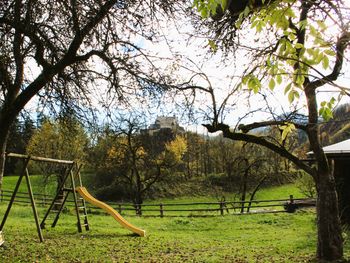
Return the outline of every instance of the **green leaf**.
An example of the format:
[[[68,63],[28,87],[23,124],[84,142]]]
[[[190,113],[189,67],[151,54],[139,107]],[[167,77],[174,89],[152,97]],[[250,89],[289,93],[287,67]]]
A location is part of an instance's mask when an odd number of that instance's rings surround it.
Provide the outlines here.
[[[335,56],[336,54],[336,52],[332,50],[328,49],[329,50],[325,50],[324,53],[330,56]]]
[[[282,76],[281,75],[277,75],[276,78],[277,83],[280,84],[282,83]]]
[[[253,90],[254,93],[257,94],[261,87],[261,83],[260,82],[257,78],[253,76],[253,78],[252,76],[248,82],[248,88],[252,90]]]
[[[247,75],[242,78],[242,83],[243,85],[247,85],[248,82],[250,78],[250,75]]]
[[[300,49],[304,48],[304,45],[300,43],[296,43],[295,46],[296,49]]]
[[[203,18],[207,18],[208,16],[208,10],[204,8],[200,10],[201,16]]]
[[[226,0],[222,0],[220,4],[221,4],[222,10],[225,11],[227,10],[227,5],[228,1]]]
[[[287,94],[291,88],[292,87],[292,83],[290,83],[285,87],[284,94]]]
[[[320,108],[319,113],[320,117],[321,115],[322,117],[325,121],[328,121],[333,118],[333,114],[331,109],[326,107],[321,107],[323,108]]]
[[[322,101],[320,104],[319,115],[326,121],[327,121],[333,118],[333,114],[332,109],[333,111],[334,104],[336,101],[336,100],[333,96],[328,102],[326,101]]]
[[[318,20],[317,22],[319,29],[321,29],[323,31],[327,29],[327,27],[323,21]]]
[[[215,42],[214,41],[209,39],[208,42],[209,45],[211,49],[214,53],[218,50],[218,48]]]
[[[288,95],[288,99],[291,104],[295,99],[295,98],[299,98],[300,97],[299,93],[295,90],[291,90]]]
[[[270,90],[274,90],[276,84],[274,78],[271,78],[269,84],[269,88]]]
[[[305,78],[301,73],[297,73],[296,77],[295,78],[295,83],[298,87],[302,87],[303,83],[304,85]]]
[[[329,60],[327,56],[328,55],[325,55],[322,60],[322,65],[324,69],[327,69],[329,66]]]
[[[244,17],[247,17],[249,15],[250,9],[248,5],[247,5],[244,10],[243,13]]]
[[[281,126],[278,127],[281,129],[282,129],[281,140],[282,141],[284,141],[290,133],[294,130],[295,130],[295,125],[291,123],[288,123],[288,124]]]

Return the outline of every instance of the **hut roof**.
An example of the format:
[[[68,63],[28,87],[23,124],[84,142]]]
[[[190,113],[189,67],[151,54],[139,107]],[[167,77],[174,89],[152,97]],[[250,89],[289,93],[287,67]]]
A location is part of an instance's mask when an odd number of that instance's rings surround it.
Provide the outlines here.
[[[323,147],[323,149],[325,153],[328,157],[335,158],[342,157],[340,158],[346,157],[350,157],[350,139],[348,139],[334,144]],[[312,151],[307,153],[308,156],[313,156],[313,152]]]

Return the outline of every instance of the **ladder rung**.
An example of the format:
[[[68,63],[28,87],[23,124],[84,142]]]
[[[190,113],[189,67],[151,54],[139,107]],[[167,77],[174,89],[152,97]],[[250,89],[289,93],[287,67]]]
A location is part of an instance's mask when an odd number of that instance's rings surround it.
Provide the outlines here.
[[[63,188],[62,190],[64,191],[73,192],[73,189],[71,188]]]

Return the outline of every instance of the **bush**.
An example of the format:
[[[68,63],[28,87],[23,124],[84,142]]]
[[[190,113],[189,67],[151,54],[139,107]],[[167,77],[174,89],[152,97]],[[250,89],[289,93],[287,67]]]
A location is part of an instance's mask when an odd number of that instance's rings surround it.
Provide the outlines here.
[[[97,199],[108,201],[115,201],[130,200],[130,194],[125,186],[121,184],[113,183],[112,184],[98,188],[95,193]]]
[[[310,175],[303,171],[298,171],[298,176],[295,182],[297,187],[300,191],[303,194],[309,198],[315,198],[316,196],[316,187],[313,179]]]

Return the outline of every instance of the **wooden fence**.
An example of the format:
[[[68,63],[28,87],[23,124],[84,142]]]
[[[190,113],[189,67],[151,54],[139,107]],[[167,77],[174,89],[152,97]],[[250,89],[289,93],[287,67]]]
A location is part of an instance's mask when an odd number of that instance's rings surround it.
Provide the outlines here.
[[[287,199],[268,200],[238,201],[201,202],[185,203],[153,203],[137,205],[129,203],[105,202],[115,209],[121,214],[125,215],[150,216],[156,216],[160,217],[171,216],[175,217],[182,216],[212,216],[228,214],[235,214],[240,215],[244,214],[263,213],[293,212],[298,208],[315,205],[315,199],[294,199],[292,195]],[[51,196],[43,194],[34,194],[37,206],[48,206],[52,200]],[[28,193],[18,192],[14,203],[23,204],[30,204],[29,196]],[[10,200],[13,191],[3,190],[0,193],[0,202],[6,202]],[[91,213],[100,213],[102,212],[100,208],[88,204],[88,211]],[[74,206],[74,201],[68,199],[66,203],[67,208]]]

